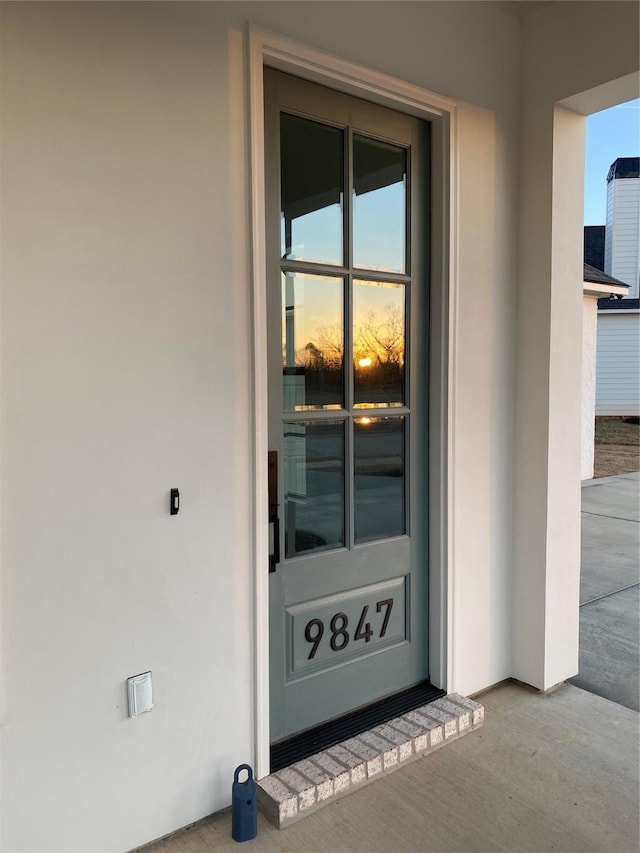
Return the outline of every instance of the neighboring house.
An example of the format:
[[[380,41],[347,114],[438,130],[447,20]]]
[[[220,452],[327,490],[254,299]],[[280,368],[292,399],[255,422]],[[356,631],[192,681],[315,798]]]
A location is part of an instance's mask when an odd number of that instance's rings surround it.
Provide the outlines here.
[[[627,416],[640,414],[640,311],[638,307],[638,291],[640,275],[640,157],[626,157],[616,159],[610,168],[607,177],[607,226],[589,226],[584,228],[584,255],[585,263],[628,285],[628,292],[624,297],[598,300],[597,346],[596,416]]]
[[[640,275],[640,157],[620,157],[611,165],[607,178],[607,219],[605,241],[605,272],[630,285],[628,296],[622,300],[601,299],[598,304],[598,346],[596,392],[596,415],[619,415],[640,416],[640,310],[638,306]]]
[[[600,298],[598,302],[596,400],[596,416],[640,416],[640,302],[638,298]]]
[[[596,410],[596,375],[601,366],[596,357],[599,328],[600,323],[598,309],[600,303],[610,302],[620,305],[631,300],[622,299],[629,292],[629,286],[608,275],[590,264],[585,263],[583,277],[583,310],[582,407],[582,469],[581,476],[582,480],[593,478],[594,469],[595,418]]]
[[[630,285],[629,298],[639,298],[640,266],[640,157],[618,157],[611,166],[607,176],[607,201],[604,264],[602,268],[608,274]]]
[[[0,673],[1,849],[9,851],[125,851],[229,806],[233,769],[248,760],[260,778],[269,772],[271,741],[416,683],[470,695],[511,677],[545,692],[578,672],[580,493],[582,210],[586,115],[636,97],[640,78],[637,3],[269,2],[210,3],[1,3],[2,110],[0,503]],[[153,710],[129,718],[127,678],[151,672]],[[143,704],[152,696],[139,680],[136,695]]]

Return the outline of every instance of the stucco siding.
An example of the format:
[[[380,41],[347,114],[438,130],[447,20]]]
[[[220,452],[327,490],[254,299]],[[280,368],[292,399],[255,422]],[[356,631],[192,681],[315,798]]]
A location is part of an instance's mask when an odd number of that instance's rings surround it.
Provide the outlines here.
[[[581,379],[584,127],[580,117],[631,98],[637,89],[638,53],[638,10],[626,2],[585,3],[551,3],[526,18],[522,28],[523,40],[518,263],[516,333],[516,417],[514,467],[514,531],[512,629],[513,671],[515,677],[546,690],[577,671],[579,575],[580,571],[580,487]],[[559,111],[559,103],[578,115],[572,118]]]
[[[246,158],[248,119],[245,31],[248,21],[470,103],[459,117],[462,210],[456,245],[460,266],[460,324],[474,334],[456,336],[455,439],[471,454],[460,467],[453,501],[458,548],[451,632],[458,650],[455,686],[467,693],[509,676],[509,579],[513,384],[511,380],[516,207],[518,22],[487,4],[395,4],[189,3],[73,4],[4,4],[2,8],[2,510],[2,848],[8,850],[125,851],[228,805],[232,772],[237,763],[254,760],[253,481],[253,399],[249,172]],[[149,669],[153,671],[155,710],[139,718],[127,719],[125,678]],[[170,517],[167,497],[172,486],[181,489],[181,512]]]
[[[0,564],[1,848],[62,853],[128,850],[229,805],[233,767],[254,759],[256,722],[254,585],[257,571],[267,571],[267,554],[254,556],[254,474],[254,435],[265,427],[254,415],[251,197],[246,31],[249,22],[458,101],[452,208],[449,263],[456,288],[447,319],[451,345],[450,396],[442,413],[451,437],[453,466],[448,502],[449,588],[446,617],[451,690],[468,694],[515,674],[540,687],[571,674],[576,646],[579,499],[581,214],[574,183],[582,178],[583,118],[567,109],[555,115],[557,100],[637,69],[637,46],[627,4],[589,2],[545,6],[523,24],[496,3],[268,2],[2,3],[2,151],[0,321]],[[136,719],[127,718],[125,678],[151,669],[156,709]],[[167,497],[172,486],[181,489],[181,512],[170,517]],[[557,171],[571,197],[552,192]]]

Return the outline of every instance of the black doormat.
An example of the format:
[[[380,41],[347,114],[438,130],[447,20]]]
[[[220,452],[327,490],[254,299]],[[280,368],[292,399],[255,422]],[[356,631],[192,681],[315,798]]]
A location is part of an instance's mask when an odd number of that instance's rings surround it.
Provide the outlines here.
[[[270,760],[271,773],[279,770],[329,747],[435,700],[445,695],[445,691],[431,685],[428,681],[392,695],[365,707],[271,745]]]

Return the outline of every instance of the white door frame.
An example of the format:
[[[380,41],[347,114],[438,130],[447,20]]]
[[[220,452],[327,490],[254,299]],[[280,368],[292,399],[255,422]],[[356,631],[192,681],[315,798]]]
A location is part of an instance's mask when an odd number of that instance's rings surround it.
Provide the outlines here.
[[[264,108],[263,69],[266,65],[432,122],[432,235],[430,276],[432,282],[431,321],[430,428],[429,547],[429,659],[432,682],[446,689],[451,682],[452,640],[451,608],[453,581],[452,529],[454,454],[453,439],[457,296],[457,159],[456,102],[430,91],[358,65],[249,24],[248,31],[249,115],[251,176],[252,277],[254,352],[254,446],[253,475],[255,487],[254,522],[254,761],[257,779],[269,774],[269,591],[267,556],[269,548],[267,470],[268,434],[267,388],[266,237],[264,159]]]

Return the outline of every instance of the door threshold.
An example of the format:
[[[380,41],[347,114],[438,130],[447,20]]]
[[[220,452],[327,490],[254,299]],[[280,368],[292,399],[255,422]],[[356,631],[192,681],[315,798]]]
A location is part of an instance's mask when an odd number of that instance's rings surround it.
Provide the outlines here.
[[[371,782],[426,755],[482,726],[484,722],[484,707],[478,703],[454,693],[392,718],[385,723],[346,739],[265,777],[258,782],[258,803],[268,819],[281,829]]]
[[[271,745],[270,760],[270,773],[276,772],[318,752],[375,727],[393,718],[414,710],[444,696],[445,691],[432,685],[427,681],[389,696],[369,705],[275,743]]]

